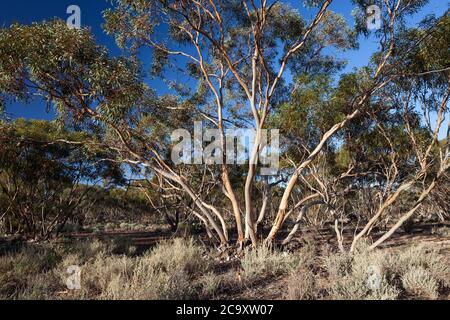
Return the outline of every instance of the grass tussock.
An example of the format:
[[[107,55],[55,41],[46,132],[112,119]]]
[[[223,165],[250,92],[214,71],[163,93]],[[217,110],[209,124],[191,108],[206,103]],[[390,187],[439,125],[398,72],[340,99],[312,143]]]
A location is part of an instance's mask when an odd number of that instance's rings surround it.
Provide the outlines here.
[[[285,293],[285,298],[289,300],[312,300],[318,298],[318,293],[315,274],[309,269],[303,269],[291,274],[288,279],[288,285],[286,295]]]
[[[438,290],[439,288],[437,280],[433,277],[431,273],[422,267],[417,267],[413,266],[408,269],[408,271],[403,274],[402,279],[402,283],[403,287],[407,293],[414,296],[425,297],[432,299],[438,299]]]
[[[284,274],[288,274],[295,270],[299,264],[301,259],[299,255],[273,250],[265,246],[263,246],[255,250],[246,250],[242,259],[241,262],[243,281],[247,283],[251,283],[259,279],[270,276],[276,276]]]
[[[196,298],[195,279],[207,271],[208,267],[207,260],[202,256],[203,250],[191,240],[185,241],[177,239],[163,243],[141,257],[128,257],[124,255],[117,257],[98,256],[91,262],[86,264],[83,271],[82,296],[103,299],[189,299]]]

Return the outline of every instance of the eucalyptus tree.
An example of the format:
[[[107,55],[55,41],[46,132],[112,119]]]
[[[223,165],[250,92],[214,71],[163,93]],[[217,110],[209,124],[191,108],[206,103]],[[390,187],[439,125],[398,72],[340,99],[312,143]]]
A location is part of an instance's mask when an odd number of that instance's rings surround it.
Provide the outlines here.
[[[348,49],[355,46],[354,34],[341,16],[328,10],[331,1],[323,1],[312,21],[308,22],[295,10],[283,3],[262,1],[257,4],[252,1],[141,1],[135,2],[117,1],[114,9],[105,12],[106,23],[105,29],[116,37],[119,44],[133,51],[145,46],[151,48],[153,53],[153,72],[167,79],[173,66],[184,71],[183,83],[176,83],[176,76],[171,83],[183,97],[183,101],[194,101],[189,105],[221,131],[220,146],[223,190],[233,209],[239,244],[247,235],[256,247],[256,216],[252,194],[258,166],[258,153],[263,148],[262,130],[267,127],[269,117],[279,104],[287,99],[290,85],[286,78],[286,70],[290,70],[293,77],[308,73],[331,72],[340,67],[342,63],[323,53],[326,48]],[[228,151],[226,147],[226,129],[230,124],[240,127],[249,127],[255,130],[255,138],[249,154],[248,167],[243,178],[243,196],[237,195],[229,176],[229,167],[226,162]],[[245,218],[245,235],[242,227],[241,211]]]
[[[108,154],[103,150],[96,150],[85,146],[83,142],[87,138],[87,133],[73,132],[59,129],[54,123],[43,121],[27,121],[20,119],[10,123],[0,123],[0,203],[1,207],[0,216],[0,224],[7,233],[19,233],[26,237],[45,239],[49,238],[59,233],[69,219],[75,219],[77,214],[86,206],[90,204],[92,188],[102,180],[106,179],[119,184],[122,175],[121,168],[109,162],[100,161]]]
[[[221,143],[222,158],[226,158],[225,120],[229,118],[241,125],[248,124],[244,120],[251,119],[256,136],[250,152],[248,169],[245,175],[243,205],[229,181],[227,164],[222,163],[222,182],[233,209],[240,241],[243,235],[239,212],[244,211],[246,234],[256,246],[255,211],[252,195],[257,168],[258,152],[262,147],[262,129],[268,127],[269,119],[296,87],[291,85],[286,74],[287,69],[294,78],[307,77],[313,78],[319,74],[330,74],[339,67],[339,62],[323,53],[326,48],[348,49],[355,46],[355,32],[346,26],[345,20],[329,10],[330,1],[317,1],[309,4],[318,6],[315,17],[308,24],[298,12],[279,2],[227,1],[117,1],[114,9],[106,12],[106,31],[115,35],[119,44],[134,51],[144,46],[153,49],[153,70],[166,78],[171,76],[165,70],[172,70],[174,66],[184,65],[190,80],[187,85],[178,84],[174,85],[188,100],[195,96],[195,107],[222,132]],[[381,28],[374,34],[380,41],[380,50],[369,64],[355,74],[357,80],[353,88],[347,88],[346,95],[336,98],[336,102],[327,101],[319,104],[315,112],[321,112],[328,104],[338,117],[329,119],[307,142],[306,157],[296,163],[290,173],[279,206],[277,215],[267,239],[268,243],[274,240],[285,220],[290,197],[300,178],[334,136],[354,119],[366,114],[365,110],[371,106],[370,101],[375,94],[400,75],[401,71],[393,66],[396,62],[393,58],[399,33],[404,29],[406,17],[420,9],[426,1],[399,1],[379,1]],[[357,16],[356,29],[358,33],[368,33],[365,16]],[[373,3],[369,1],[354,1],[362,13]],[[411,48],[403,48],[407,53]]]
[[[369,236],[377,226],[382,233],[370,248],[377,247],[420,211],[429,208],[431,199],[442,199],[442,190],[446,190],[449,169],[448,128],[444,128],[449,118],[448,104],[449,92],[449,54],[447,49],[449,20],[447,13],[440,17],[428,17],[416,28],[400,28],[396,36],[395,47],[390,56],[388,72],[394,77],[381,88],[372,94],[367,108],[363,109],[363,116],[356,118],[333,137],[342,143],[334,146],[329,144],[321,151],[328,160],[326,172],[317,172],[317,159],[300,178],[300,188],[317,181],[309,190],[316,190],[299,201],[303,206],[298,217],[304,217],[311,203],[334,209],[328,220],[335,221],[335,229],[343,251],[343,230],[358,230],[350,240],[349,250],[353,251],[361,238]],[[314,117],[308,116],[311,97],[304,91],[303,97],[294,99],[285,107],[295,111],[290,118],[277,117],[276,121],[281,121],[293,141],[298,141],[302,147],[308,143],[300,137],[315,137],[310,128],[320,128],[306,124],[320,116],[320,112],[313,112]],[[359,79],[354,73],[342,77],[333,97],[320,105],[335,104],[330,108],[325,108],[330,119],[340,114],[339,105],[344,105],[341,100],[353,96],[352,88],[357,88]],[[292,144],[293,148],[288,155],[292,158],[302,158],[304,149]],[[291,126],[303,119],[304,126],[299,127]],[[321,92],[321,87],[314,83],[312,90]],[[342,191],[349,191],[346,196],[342,198]],[[316,99],[321,94],[314,94],[312,100]],[[285,242],[293,237],[292,232]],[[298,220],[293,231],[297,230]]]
[[[354,250],[356,244],[359,239],[368,234],[373,226],[400,198],[413,189],[413,198],[389,229],[371,245],[374,249],[386,240],[409,219],[414,215],[427,199],[448,177],[450,166],[450,148],[448,142],[450,131],[450,124],[445,128],[445,122],[449,120],[450,113],[448,107],[450,95],[450,58],[448,46],[450,22],[448,13],[439,18],[432,17],[425,20],[420,27],[400,32],[398,36],[397,49],[392,55],[392,72],[397,72],[399,76],[376,95],[378,100],[383,103],[385,111],[384,117],[397,118],[397,128],[385,128],[392,121],[378,119],[376,126],[385,140],[389,151],[389,161],[386,161],[385,174],[386,181],[378,210],[354,237],[350,250]],[[447,134],[445,139],[439,141],[440,132]]]
[[[314,171],[315,162],[340,138],[339,133],[357,119],[370,117],[377,100],[404,83],[399,79],[418,79],[445,72],[445,68],[433,69],[420,63],[404,64],[408,54],[418,48],[414,41],[398,42],[405,29],[406,17],[420,9],[426,1],[409,0],[379,1],[381,28],[374,33],[381,46],[367,66],[341,78],[336,87],[333,76],[344,64],[326,52],[355,48],[357,33],[368,33],[365,17],[357,16],[355,30],[348,27],[344,19],[329,9],[332,0],[306,2],[315,8],[315,15],[309,22],[296,10],[281,2],[253,1],[118,0],[113,3],[113,8],[105,12],[105,30],[116,37],[118,43],[128,53],[122,57],[110,58],[106,50],[97,45],[87,30],[70,30],[60,21],[27,26],[15,25],[0,31],[0,88],[3,102],[11,97],[26,100],[38,95],[56,106],[61,121],[76,129],[91,130],[102,137],[100,145],[116,155],[107,160],[135,165],[152,179],[156,175],[182,191],[192,200],[197,216],[218,238],[221,244],[229,244],[228,227],[224,209],[216,206],[211,193],[203,192],[198,173],[203,171],[177,166],[170,157],[170,143],[168,136],[176,128],[192,129],[194,120],[206,119],[209,126],[220,130],[218,166],[208,164],[213,184],[230,203],[240,246],[247,237],[255,247],[258,243],[257,230],[263,209],[257,219],[253,194],[258,181],[259,153],[264,148],[263,131],[294,116],[307,123],[293,123],[294,130],[283,149],[291,159],[271,181],[286,181],[279,185],[282,193],[275,219],[266,240],[269,244],[275,240],[289,213],[288,207],[294,190],[307,174]],[[227,149],[226,130],[234,127],[255,129],[255,138],[251,146],[246,170],[240,171],[226,161],[232,150]],[[177,94],[159,97],[143,80],[140,50],[149,46],[153,61],[151,71],[152,76],[160,76]],[[290,109],[286,102],[296,95],[303,97],[308,94],[310,105]],[[354,2],[362,13],[373,1],[361,1]],[[427,28],[421,37],[426,41],[430,33]],[[311,190],[306,189],[305,197],[309,197]]]
[[[29,101],[37,96],[55,106],[58,112],[58,122],[75,131],[89,131],[94,137],[86,137],[82,143],[109,152],[101,161],[115,163],[127,163],[134,166],[139,165],[180,185],[199,208],[204,222],[214,230],[223,244],[227,242],[223,229],[214,217],[217,212],[207,209],[184,179],[172,169],[167,162],[170,142],[166,135],[174,129],[187,124],[190,114],[177,112],[178,103],[170,97],[157,98],[153,92],[143,82],[138,62],[133,59],[121,57],[109,58],[106,49],[97,45],[88,30],[71,30],[61,21],[50,22],[25,26],[16,24],[0,31],[0,84],[2,101],[7,103],[9,99],[19,99]],[[172,112],[168,114],[167,109],[159,108],[159,104],[174,105]]]

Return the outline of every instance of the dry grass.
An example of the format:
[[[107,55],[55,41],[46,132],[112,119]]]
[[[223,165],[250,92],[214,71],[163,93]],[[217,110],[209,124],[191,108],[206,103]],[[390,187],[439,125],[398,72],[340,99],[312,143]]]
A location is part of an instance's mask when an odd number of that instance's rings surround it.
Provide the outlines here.
[[[218,275],[211,271],[200,277],[199,282],[201,286],[201,298],[204,299],[208,299],[215,298],[216,293],[218,292],[225,280],[225,277]]]
[[[270,249],[265,246],[263,246],[255,250],[246,250],[241,262],[243,280],[248,283],[251,283],[258,279],[270,276],[275,276],[283,274],[288,274],[294,271],[298,266],[301,260],[300,256],[286,252],[282,252]]]
[[[348,254],[339,254],[331,255],[325,258],[324,264],[329,276],[330,285],[327,289],[331,299],[396,299],[407,294],[421,298],[425,297],[433,299],[438,298],[439,291],[444,289],[448,284],[449,267],[445,259],[435,251],[428,250],[421,246],[407,248],[390,251],[377,250],[369,251],[363,246],[352,255]]]
[[[24,292],[29,292],[30,288],[27,286],[32,286],[36,287],[38,281],[35,279],[36,275],[48,273],[57,266],[61,259],[61,257],[55,250],[45,247],[37,246],[35,247],[26,247],[17,253],[9,253],[0,257],[0,299],[10,299],[24,296]]]
[[[91,262],[84,264],[82,274],[82,290],[81,297],[86,297],[104,299],[188,299],[196,297],[196,290],[192,284],[195,277],[207,271],[208,267],[207,260],[202,257],[202,249],[191,240],[185,241],[177,240],[162,243],[153,250],[140,257],[128,257],[124,255],[117,257],[100,255]]]
[[[303,269],[291,274],[288,279],[288,285],[287,292],[285,298],[289,300],[310,300],[314,299],[318,297],[318,292],[316,284],[316,275],[309,269]]]
[[[239,261],[231,261],[227,264],[213,260],[205,247],[197,245],[192,239],[177,239],[164,242],[140,256],[134,254],[127,243],[121,243],[120,239],[114,242],[87,241],[41,245],[28,245],[17,251],[0,255],[0,299],[201,299],[228,298],[250,292],[249,298],[261,298],[265,287],[280,290],[278,296],[287,299],[359,299],[438,298],[449,286],[450,269],[445,256],[422,246],[390,250],[380,250],[368,251],[366,246],[359,247],[355,254],[323,253],[309,244],[292,253],[283,252],[262,247],[257,250],[246,250]],[[81,290],[66,290],[67,267],[74,265],[81,267]],[[281,280],[283,285],[272,285]]]
[[[414,296],[427,298],[434,299],[438,298],[438,283],[436,279],[431,275],[431,273],[422,267],[411,266],[409,269],[402,277],[402,284],[406,292]]]
[[[117,248],[117,244],[102,243],[98,241],[73,243],[69,246],[56,245],[57,251],[43,247],[32,247],[26,248],[17,253],[0,256],[0,299],[56,299],[60,298],[81,299],[189,299],[198,297],[197,293],[203,286],[204,294],[211,294],[216,288],[212,275],[200,277],[208,274],[209,262],[203,255],[203,249],[190,240],[184,241],[179,239],[162,243],[153,250],[140,257],[113,254]],[[81,267],[81,289],[70,292],[64,287],[68,276],[67,268],[73,265]],[[201,278],[197,284],[197,278]]]
[[[178,238],[171,241],[162,243],[144,257],[152,268],[165,272],[172,272],[192,274],[203,274],[210,266],[210,261],[207,257],[203,255],[205,249],[193,243],[195,242],[191,239],[185,240]]]

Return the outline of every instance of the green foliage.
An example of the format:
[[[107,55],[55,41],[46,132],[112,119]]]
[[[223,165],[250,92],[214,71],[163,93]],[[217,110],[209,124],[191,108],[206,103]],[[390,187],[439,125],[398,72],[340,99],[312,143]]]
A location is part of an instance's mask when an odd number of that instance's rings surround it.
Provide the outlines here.
[[[71,115],[76,119],[81,119],[86,115],[87,109],[92,104],[97,105],[97,110],[105,119],[118,121],[130,108],[143,93],[144,89],[143,85],[139,80],[139,67],[134,61],[120,57],[109,59],[106,49],[97,45],[91,33],[87,30],[69,29],[63,21],[55,20],[47,23],[36,23],[27,26],[16,24],[0,30],[0,89],[3,98],[14,97],[28,102],[36,94],[42,95],[45,100],[55,105],[63,118],[68,119],[64,115]],[[80,92],[83,93],[83,100],[77,99]]]
[[[209,3],[198,11],[195,3],[187,3],[181,6],[177,1],[167,1],[159,4],[152,2],[140,2],[136,4],[121,0],[116,0],[113,7],[104,13],[105,23],[104,27],[107,33],[115,36],[119,46],[130,49],[132,53],[142,47],[150,47],[152,60],[151,73],[155,76],[161,76],[164,81],[181,96],[185,97],[196,108],[206,112],[215,97],[206,85],[204,77],[197,62],[190,59],[179,59],[176,48],[188,48],[187,52],[197,52],[190,35],[197,33],[189,22],[198,21],[201,14],[201,26],[204,31],[200,35],[205,67],[212,74],[219,71],[227,59],[219,45],[223,47],[229,59],[235,63],[234,67],[244,82],[250,83],[252,47],[248,44],[253,43],[251,28],[251,24],[256,18],[256,13],[252,9],[248,15],[239,1],[216,2],[213,6]],[[332,74],[344,66],[344,61],[339,61],[331,55],[324,55],[324,48],[343,50],[357,47],[355,34],[346,23],[345,19],[336,13],[328,11],[323,18],[321,24],[314,30],[304,48],[291,57],[288,67],[295,77],[312,74]],[[301,14],[286,3],[274,2],[268,9],[264,27],[258,40],[264,56],[266,70],[274,79],[279,63],[279,58],[295,43],[299,41],[299,35],[305,34],[307,23]],[[224,78],[224,112],[231,112],[239,119],[248,117],[242,109],[246,96],[236,78],[230,72]],[[282,83],[273,98],[275,106],[286,100],[287,84]],[[172,76],[170,70],[176,70],[194,81],[190,82]],[[207,13],[216,11],[222,16],[220,24]]]
[[[1,225],[4,231],[12,233],[18,232],[31,237],[47,238],[60,231],[68,220],[74,217],[75,212],[86,204],[86,195],[90,188],[86,184],[97,183],[99,179],[108,178],[119,182],[121,175],[120,168],[105,162],[97,161],[106,155],[105,153],[94,153],[83,145],[83,141],[87,138],[87,134],[60,130],[53,122],[39,121],[27,121],[20,119],[12,123],[1,123],[0,144],[2,151],[0,155],[0,201],[3,209]]]
[[[416,149],[424,149],[434,139],[418,111],[403,104],[410,92],[413,102],[435,112],[447,88],[447,79],[443,72],[417,79],[418,74],[448,67],[448,16],[426,19],[420,28],[407,29],[404,23],[407,16],[418,11],[425,1],[400,2],[395,28],[388,32],[389,2],[359,0],[354,2],[360,10],[374,3],[381,5],[384,27],[374,33],[381,47],[366,66],[341,75],[345,62],[337,57],[336,52],[357,48],[357,34],[366,32],[362,17],[358,17],[355,29],[350,28],[343,17],[329,10],[324,13],[319,24],[306,33],[309,24],[299,11],[277,0],[268,7],[263,20],[258,18],[263,11],[251,6],[245,11],[241,1],[196,2],[192,1],[143,1],[115,0],[112,8],[104,13],[106,33],[115,36],[118,44],[124,51],[122,56],[111,57],[105,48],[98,45],[88,29],[72,30],[59,20],[28,25],[15,24],[0,30],[0,105],[13,100],[29,101],[39,95],[58,111],[58,123],[68,130],[63,132],[53,123],[14,124],[5,126],[4,143],[1,202],[8,211],[6,218],[11,232],[47,235],[70,219],[72,210],[97,178],[103,178],[103,190],[97,190],[87,199],[109,205],[92,210],[93,216],[106,207],[126,212],[131,207],[144,207],[143,195],[123,196],[119,187],[106,196],[113,181],[120,176],[120,166],[104,165],[105,161],[133,163],[131,173],[149,179],[148,189],[155,188],[149,194],[158,208],[167,207],[167,218],[173,229],[177,229],[181,210],[190,212],[197,201],[178,190],[174,197],[161,197],[159,193],[174,189],[173,185],[153,187],[173,174],[182,174],[191,189],[205,191],[206,201],[217,205],[225,213],[230,204],[216,183],[210,189],[204,172],[212,173],[210,181],[220,181],[222,173],[218,167],[174,167],[170,160],[170,133],[177,128],[192,129],[192,121],[207,117],[215,127],[216,119],[227,118],[222,127],[247,127],[252,115],[249,106],[259,105],[259,114],[265,104],[269,121],[260,125],[265,128],[280,128],[283,137],[282,152],[286,159],[279,177],[285,178],[293,164],[306,159],[331,128],[336,129],[320,148],[319,157],[302,172],[301,194],[312,190],[307,172],[320,166],[325,184],[333,183],[353,165],[351,174],[338,186],[319,186],[327,198],[357,186],[385,189],[392,167],[398,174],[390,185],[394,187],[418,172]],[[152,60],[150,75],[161,77],[172,93],[161,97],[144,83],[140,47],[149,47]],[[246,168],[229,166],[228,170],[240,204]],[[346,195],[334,201],[344,215],[356,214],[346,205],[359,197]],[[49,229],[33,226],[38,216],[53,221]],[[438,150],[434,147],[430,156],[430,171],[436,170]],[[154,168],[166,170],[165,178],[159,181]],[[364,213],[358,212],[352,222],[364,223]],[[278,75],[278,71],[287,56],[286,73]],[[106,229],[116,229],[120,222],[113,220]],[[254,187],[262,187],[263,181],[256,175]],[[288,51],[296,44],[301,44],[301,50]],[[64,145],[57,139],[72,140],[71,144]],[[171,181],[178,185],[183,180],[176,177]],[[307,5],[319,5],[319,1],[307,1]],[[273,189],[281,193],[285,184]],[[275,205],[280,198],[276,194],[272,201]],[[349,115],[356,115],[351,121],[344,121]],[[388,42],[395,39],[396,45],[391,47]],[[252,188],[251,195],[256,194],[259,188]],[[120,205],[124,199],[130,205]],[[383,68],[376,67],[383,60]]]
[[[377,5],[380,10],[380,16],[383,24],[388,24],[390,19],[389,12],[390,9],[391,13],[397,2],[387,2],[380,0],[351,0],[355,5],[355,9],[351,12],[355,19],[355,29],[359,34],[363,34],[367,37],[372,30],[367,29],[367,25],[366,20],[367,17],[366,10],[369,6],[373,5]],[[429,0],[413,0],[411,1],[400,1],[398,8],[398,15],[397,19],[399,20],[401,26],[405,26],[406,18],[411,15],[418,12],[421,8],[429,2]],[[376,30],[375,35],[382,38],[383,30]],[[386,6],[389,5],[389,8]]]

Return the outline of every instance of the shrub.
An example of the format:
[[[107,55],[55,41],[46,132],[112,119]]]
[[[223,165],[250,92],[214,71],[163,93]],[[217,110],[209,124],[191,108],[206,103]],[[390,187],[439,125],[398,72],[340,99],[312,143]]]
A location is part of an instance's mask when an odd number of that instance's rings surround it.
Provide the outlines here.
[[[286,275],[287,290],[284,297],[288,299],[318,299],[327,294],[330,299],[397,299],[403,291],[409,296],[436,299],[449,281],[449,266],[443,255],[422,246],[392,250],[367,250],[367,246],[361,246],[353,253],[324,254],[323,264],[318,263],[314,246],[306,245],[294,254],[274,250],[264,247],[254,250],[246,250],[241,260],[241,266],[237,271],[234,263],[220,275],[212,271],[212,263],[203,247],[196,245],[193,240],[177,239],[161,243],[140,257],[114,254],[117,248],[113,243],[92,240],[72,242],[63,241],[49,245],[27,245],[0,256],[0,299],[190,299],[208,299],[216,297],[219,292],[236,292],[269,277]],[[66,286],[68,266],[77,265],[81,268],[81,289],[67,291]],[[327,278],[321,279],[324,270]]]
[[[411,247],[398,251],[396,256],[393,260],[396,271],[402,274],[408,272],[411,267],[421,267],[429,272],[432,277],[437,281],[440,287],[450,286],[450,267],[446,257],[438,253],[438,251],[434,249],[429,249],[422,245]]]
[[[391,251],[381,250],[368,251],[363,245],[353,254],[335,254],[325,257],[324,266],[328,273],[329,285],[327,290],[331,298],[336,299],[396,299],[403,290],[410,294],[433,298],[437,297],[440,288],[448,285],[449,266],[444,257],[433,250],[428,250],[422,246],[403,248]]]
[[[200,246],[196,245],[192,239],[185,240],[177,238],[171,241],[161,243],[143,258],[148,262],[150,266],[156,270],[160,270],[164,272],[185,273],[189,275],[204,273],[210,266],[209,259],[203,257],[203,250]]]
[[[443,227],[433,227],[430,234],[435,235],[442,237],[450,237],[450,228],[445,226]]]
[[[5,299],[12,299],[20,297],[27,288],[28,284],[32,282],[32,278],[37,276],[38,274],[47,272],[53,269],[61,261],[61,257],[55,250],[42,246],[27,246],[17,253],[10,253],[0,257],[0,298]]]
[[[327,289],[328,293],[332,299],[345,300],[392,300],[397,298],[400,292],[396,287],[391,284],[391,278],[388,269],[389,259],[386,259],[386,254],[379,250],[368,251],[366,245],[362,244],[353,255],[348,253],[341,253],[335,254],[325,257],[324,265],[329,275],[330,284]]]
[[[352,265],[352,257],[350,254],[342,253],[332,253],[324,256],[323,262],[325,269],[328,273],[330,279],[337,279],[348,274],[350,272]]]
[[[202,298],[209,298],[213,297],[220,287],[222,282],[220,276],[219,276],[212,272],[208,272],[199,279],[199,281],[201,288],[202,294]]]
[[[89,298],[126,299],[125,295],[126,283],[131,277],[134,271],[134,263],[133,259],[123,256],[118,257],[116,256],[106,256],[100,255],[95,260],[84,265],[81,271],[81,296]]]
[[[117,228],[116,224],[112,223],[113,222],[109,222],[104,226],[104,230],[107,231],[114,231],[116,228],[117,230]]]
[[[192,240],[184,241],[177,239],[176,240],[162,243],[144,256],[132,258],[125,256],[108,256],[103,253],[99,254],[94,260],[89,261],[82,267],[81,278],[82,288],[79,297],[86,298],[111,299],[189,299],[197,297],[195,288],[192,284],[193,277],[206,271],[209,263],[202,257],[202,249],[195,245]]]
[[[207,260],[203,258],[203,250],[191,240],[185,241],[179,239],[172,241],[164,242],[143,256],[139,257],[129,257],[125,255],[113,255],[114,246],[97,241],[83,241],[71,243],[60,243],[56,245],[57,250],[37,246],[26,248],[15,254],[0,256],[0,298],[7,299],[45,299],[66,298],[89,299],[193,299],[199,296],[198,292],[202,290],[205,295],[212,295],[219,285],[213,281],[213,274],[208,273],[209,264]],[[67,292],[65,285],[68,276],[67,268],[73,265],[79,266],[81,270],[81,289]],[[207,275],[199,278],[203,273]]]
[[[121,224],[120,222],[119,229],[122,230],[131,230],[130,225],[130,224],[122,222]]]
[[[132,255],[136,252],[136,247],[132,245],[132,240],[128,237],[122,236],[118,236],[120,237],[114,237],[110,242],[108,245],[108,251],[113,254],[119,254]]]
[[[315,299],[318,294],[316,286],[315,274],[311,270],[307,269],[304,269],[300,271],[293,273],[289,276],[287,281],[288,283],[286,298],[290,300],[308,300]]]
[[[27,283],[23,290],[18,294],[17,298],[23,300],[38,300],[36,299],[45,300],[53,300],[58,299],[57,292],[64,288],[57,274],[53,270],[44,273],[40,273],[28,278]]]
[[[282,252],[271,249],[265,246],[264,246],[254,250],[248,250],[247,248],[241,261],[241,265],[243,272],[243,281],[251,283],[259,278],[263,278],[267,276],[273,276],[290,273],[297,268],[300,262],[300,257],[297,255],[291,254],[287,252]]]
[[[430,272],[421,267],[412,266],[402,277],[403,288],[410,294],[421,297],[425,297],[435,299],[438,297],[438,284],[435,278],[434,279]]]
[[[362,275],[360,274],[349,274],[333,282],[329,288],[329,292],[331,299],[344,300],[394,300],[398,297],[400,290],[393,286],[382,276],[379,281],[379,284],[375,287],[368,286],[368,278],[367,274]]]
[[[94,240],[89,240],[70,242],[62,245],[61,251],[63,251],[66,256],[75,256],[71,258],[75,263],[71,264],[81,265],[85,264],[87,261],[95,259],[98,255],[105,255],[110,253],[110,247],[108,244],[97,239],[92,239]]]
[[[317,276],[314,274],[313,270],[316,266],[317,262],[316,255],[316,248],[313,242],[306,242],[296,254],[298,258],[298,264],[295,270],[291,273],[287,279],[287,293],[285,294],[285,298],[291,300],[309,300],[318,298],[319,292],[316,281]]]

